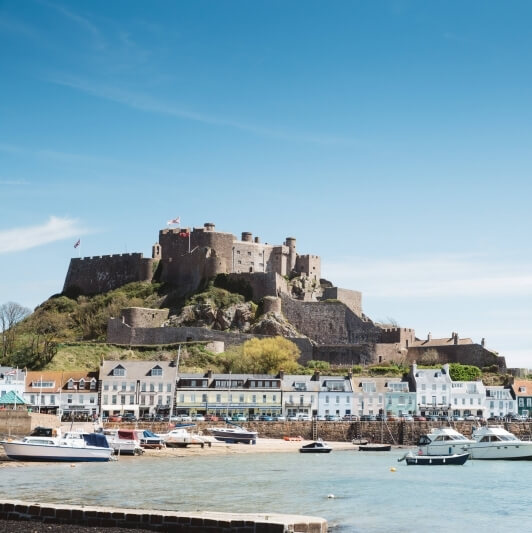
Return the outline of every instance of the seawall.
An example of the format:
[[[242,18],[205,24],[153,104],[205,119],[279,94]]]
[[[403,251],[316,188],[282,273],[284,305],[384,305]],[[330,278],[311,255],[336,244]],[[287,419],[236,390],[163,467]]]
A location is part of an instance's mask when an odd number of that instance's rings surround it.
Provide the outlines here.
[[[206,531],[214,533],[327,533],[327,523],[323,518],[294,515],[274,514],[257,514],[202,512],[182,512],[85,506],[62,505],[14,500],[0,500],[0,520],[25,520],[48,525],[46,529],[53,531],[49,524],[68,524],[93,527],[98,531],[102,528],[114,527],[176,533],[201,533]]]

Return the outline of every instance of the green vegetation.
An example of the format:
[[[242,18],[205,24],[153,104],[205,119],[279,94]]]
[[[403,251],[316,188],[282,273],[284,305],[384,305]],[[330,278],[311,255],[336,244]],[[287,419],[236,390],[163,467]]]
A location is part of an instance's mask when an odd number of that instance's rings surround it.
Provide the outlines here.
[[[243,303],[246,299],[241,294],[229,292],[228,290],[216,287],[210,283],[205,291],[191,297],[186,303],[187,305],[210,304],[218,308],[225,308],[239,303]]]
[[[246,302],[252,299],[253,293],[252,289],[250,285],[246,280],[242,279],[236,279],[231,277],[227,274],[218,274],[213,282],[213,286],[219,288],[223,289],[231,293],[239,294],[243,297]]]
[[[453,381],[474,381],[479,380],[482,376],[482,371],[478,367],[470,365],[464,365],[457,363],[451,363],[449,366],[449,370],[450,376]]]

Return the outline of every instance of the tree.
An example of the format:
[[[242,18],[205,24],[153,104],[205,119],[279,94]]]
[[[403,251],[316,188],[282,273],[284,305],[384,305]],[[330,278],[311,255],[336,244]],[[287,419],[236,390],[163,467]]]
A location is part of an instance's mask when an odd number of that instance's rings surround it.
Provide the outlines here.
[[[227,351],[221,363],[227,371],[243,373],[266,374],[276,374],[281,370],[290,373],[298,372],[299,366],[297,362],[300,354],[299,348],[292,342],[282,337],[271,337],[262,339],[254,338],[245,342],[242,346]]]
[[[471,365],[463,365],[459,363],[451,363],[449,366],[449,372],[450,376],[453,381],[475,381],[480,379],[482,375],[482,371],[478,367]]]
[[[17,335],[17,324],[25,318],[31,313],[31,310],[14,302],[8,302],[0,306],[0,322],[2,349],[2,360],[5,360],[13,351]]]

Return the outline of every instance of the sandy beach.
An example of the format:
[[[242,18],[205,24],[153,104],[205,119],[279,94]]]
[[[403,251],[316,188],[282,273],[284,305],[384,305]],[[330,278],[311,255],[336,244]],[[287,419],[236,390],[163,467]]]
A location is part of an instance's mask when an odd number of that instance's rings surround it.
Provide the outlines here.
[[[308,440],[296,441],[288,441],[281,439],[258,438],[255,444],[230,444],[214,440],[211,441],[211,446],[206,445],[202,448],[198,445],[190,445],[185,448],[173,448],[169,447],[161,449],[147,449],[142,456],[128,457],[127,460],[142,460],[143,457],[179,457],[213,455],[245,454],[264,453],[279,453],[290,452],[297,453],[302,445],[312,442]],[[35,465],[40,464],[53,464],[55,463],[32,462],[27,462],[12,460],[6,457],[2,447],[0,450],[0,468],[7,467],[18,467]],[[327,441],[327,444],[331,446],[335,450],[357,450],[356,446],[349,442],[333,442]]]

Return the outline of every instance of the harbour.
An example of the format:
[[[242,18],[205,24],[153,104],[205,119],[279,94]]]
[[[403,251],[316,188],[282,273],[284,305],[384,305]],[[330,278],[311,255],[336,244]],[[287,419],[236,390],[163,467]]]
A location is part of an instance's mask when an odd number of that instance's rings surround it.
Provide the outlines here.
[[[506,531],[519,528],[532,517],[529,494],[529,483],[532,467],[531,462],[493,461],[470,461],[463,466],[412,468],[397,462],[407,449],[394,447],[390,453],[359,452],[355,446],[344,443],[329,454],[298,454],[298,442],[275,442],[275,451],[286,444],[288,452],[267,453],[269,447],[260,444],[271,439],[259,439],[258,445],[226,444],[210,449],[165,450],[163,455],[152,449],[141,457],[122,457],[115,462],[68,465],[47,463],[1,469],[5,498],[71,505],[90,505],[189,512],[280,513],[317,516],[327,519],[330,532],[398,532],[430,530],[435,532],[466,527],[472,532],[487,530]]]

